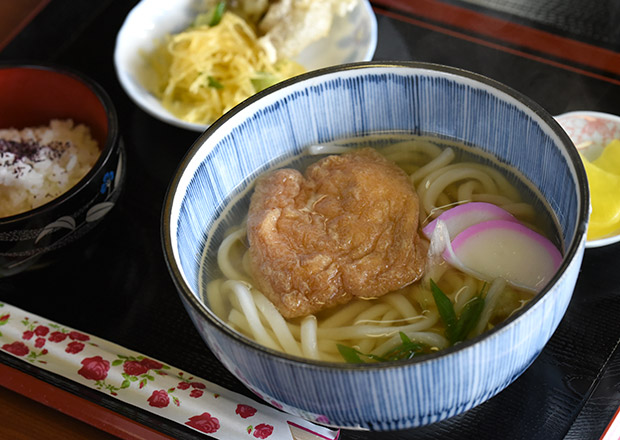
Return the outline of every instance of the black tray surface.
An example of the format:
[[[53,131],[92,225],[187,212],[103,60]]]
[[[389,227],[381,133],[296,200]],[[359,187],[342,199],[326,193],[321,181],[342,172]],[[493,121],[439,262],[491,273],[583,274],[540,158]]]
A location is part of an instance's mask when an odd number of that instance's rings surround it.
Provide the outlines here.
[[[0,281],[0,300],[60,323],[90,333],[162,361],[247,396],[254,396],[217,361],[198,335],[183,307],[167,270],[160,241],[160,218],[165,191],[179,162],[199,134],[164,124],[141,111],[124,93],[115,74],[112,55],[117,31],[136,1],[114,0],[87,2],[76,0],[53,0],[0,55],[0,60],[49,61],[79,70],[101,84],[112,97],[119,115],[121,133],[127,149],[127,180],[120,200],[98,231],[96,239],[82,243],[80,249],[51,266]],[[569,310],[544,351],[521,377],[494,398],[460,416],[422,428],[388,433],[342,431],[342,440],[383,439],[587,439],[599,439],[620,403],[620,354],[617,348],[620,332],[620,245],[587,250]],[[414,25],[377,9],[379,36],[375,60],[412,60],[439,63],[464,68],[496,79],[534,99],[553,115],[579,109],[620,113],[620,86],[611,81],[593,78],[505,51],[458,38],[451,34]],[[0,361],[176,438],[205,438],[182,426],[140,410],[0,353]]]

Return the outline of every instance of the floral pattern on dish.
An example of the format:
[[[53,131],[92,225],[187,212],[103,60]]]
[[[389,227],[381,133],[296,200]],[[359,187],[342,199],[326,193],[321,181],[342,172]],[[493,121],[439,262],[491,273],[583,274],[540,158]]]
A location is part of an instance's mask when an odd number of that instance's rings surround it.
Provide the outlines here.
[[[591,160],[598,156],[607,144],[614,139],[620,139],[620,117],[606,113],[589,111],[576,111],[562,114],[555,117],[558,122],[569,136],[579,151],[586,157]]]

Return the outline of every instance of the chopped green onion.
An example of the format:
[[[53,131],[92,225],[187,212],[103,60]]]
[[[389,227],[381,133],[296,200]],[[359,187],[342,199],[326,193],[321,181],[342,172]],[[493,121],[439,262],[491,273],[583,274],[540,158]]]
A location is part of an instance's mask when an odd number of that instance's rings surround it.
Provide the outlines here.
[[[207,13],[202,13],[197,15],[192,24],[191,27],[197,28],[203,26],[208,26],[208,25],[211,20],[211,14]]]
[[[224,85],[222,84],[213,77],[212,76],[208,76],[208,86],[217,89],[223,89],[224,87]]]
[[[478,323],[485,303],[484,294],[485,284],[478,295],[471,299],[463,308],[459,317],[457,318],[451,301],[436,284],[432,279],[430,282],[433,297],[437,306],[439,314],[446,327],[446,336],[453,345],[466,339],[468,335]]]
[[[256,72],[256,77],[251,78],[251,82],[256,92],[263,90],[279,82],[279,78],[275,75],[271,73],[267,72]]]
[[[344,360],[348,363],[365,363],[360,357],[358,351],[353,348],[341,344],[337,344],[337,347]]]
[[[404,332],[399,332],[402,343],[391,350],[381,357],[387,361],[396,360],[409,359],[413,357],[414,355],[423,351],[425,347],[421,344],[413,342]]]
[[[438,309],[439,314],[446,327],[446,335],[449,341],[453,344],[457,341],[456,335],[457,317],[452,302],[436,284],[431,278],[430,283],[432,294]]]
[[[215,26],[220,23],[221,20],[224,14],[226,7],[226,1],[219,1],[215,7],[211,19],[208,23],[210,27]]]
[[[455,331],[456,335],[457,341],[462,341],[466,339],[468,334],[473,330],[477,323],[484,307],[485,300],[481,296],[476,296],[465,305],[460,315]]]
[[[348,363],[365,363],[362,357],[378,362],[396,361],[397,360],[410,359],[419,353],[428,352],[428,348],[425,345],[414,342],[403,332],[399,332],[402,343],[388,351],[383,356],[379,356],[372,354],[367,354],[353,348],[341,344],[337,344],[337,347],[344,360]]]

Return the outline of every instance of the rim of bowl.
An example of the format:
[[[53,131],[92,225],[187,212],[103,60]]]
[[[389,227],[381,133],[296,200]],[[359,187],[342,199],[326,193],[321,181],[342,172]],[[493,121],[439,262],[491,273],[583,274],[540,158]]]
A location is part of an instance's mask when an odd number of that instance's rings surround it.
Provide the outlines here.
[[[580,243],[585,237],[588,218],[589,194],[585,171],[574,145],[566,133],[555,119],[537,103],[528,97],[506,85],[483,75],[459,68],[432,63],[409,61],[373,61],[352,63],[315,70],[284,81],[254,95],[236,106],[216,121],[200,136],[196,139],[179,164],[166,192],[161,219],[161,235],[165,260],[175,285],[184,298],[201,317],[239,343],[251,349],[256,350],[268,356],[277,358],[281,361],[305,367],[320,368],[335,368],[341,370],[370,370],[396,368],[433,361],[470,347],[498,333],[525,314],[539,302],[559,280],[579,251]],[[375,68],[413,68],[448,74],[472,80],[494,88],[510,96],[524,105],[548,125],[564,146],[574,168],[577,179],[579,204],[575,231],[558,270],[545,287],[527,305],[493,328],[475,337],[434,353],[409,359],[379,363],[352,364],[344,362],[319,361],[291,355],[268,348],[238,333],[219,320],[207,306],[198,300],[184,280],[173,254],[170,233],[170,221],[172,202],[175,197],[179,182],[187,165],[211,134],[241,111],[267,95],[291,85],[313,78],[342,71],[372,69]]]
[[[101,152],[96,162],[86,175],[68,190],[57,197],[34,209],[10,216],[0,218],[0,224],[5,225],[18,222],[52,209],[70,199],[92,180],[102,165],[108,161],[120,139],[117,113],[112,101],[106,91],[96,82],[77,70],[53,63],[21,61],[0,61],[0,70],[9,69],[25,69],[49,71],[64,75],[80,82],[87,86],[94,94],[100,102],[105,111],[108,124],[106,142],[101,148]]]
[[[576,110],[560,114],[555,116],[555,119],[558,120],[561,126],[561,120],[579,117],[589,117],[612,122],[620,127],[620,116],[608,113],[588,110]],[[585,246],[588,249],[603,247],[620,242],[620,230],[616,234],[592,240],[587,240]]]
[[[133,14],[139,14],[142,9],[149,6],[142,2],[138,2],[127,15],[116,36],[114,52],[114,64],[116,73],[123,88],[132,101],[141,109],[151,116],[165,123],[187,130],[201,133],[214,123],[207,124],[192,122],[181,119],[162,106],[154,107],[149,103],[149,98],[144,95],[151,95],[155,100],[160,101],[148,91],[140,81],[132,79],[132,72],[126,68],[126,63],[122,62],[121,51],[123,37],[127,38],[125,34],[129,32],[128,27]],[[378,25],[376,15],[369,0],[362,0],[361,4],[370,21],[368,47],[362,58],[358,62],[367,62],[371,61],[376,51],[378,38]]]

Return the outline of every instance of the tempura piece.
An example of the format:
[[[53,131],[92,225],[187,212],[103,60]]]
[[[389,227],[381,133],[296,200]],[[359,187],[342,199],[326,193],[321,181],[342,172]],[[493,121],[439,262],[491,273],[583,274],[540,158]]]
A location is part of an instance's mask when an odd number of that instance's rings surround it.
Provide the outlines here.
[[[419,279],[423,272],[425,252],[418,235],[418,199],[413,187],[402,170],[372,149],[366,148],[348,154],[329,156],[308,167],[305,177],[298,170],[282,169],[268,174],[257,181],[249,210],[247,226],[251,267],[259,289],[274,303],[284,317],[289,318],[304,316],[335,305],[347,303],[355,297],[374,298],[403,287]]]
[[[235,11],[250,23],[254,24],[258,22],[266,12],[269,6],[270,2],[269,0],[229,0],[227,3],[231,10]],[[218,2],[215,0],[210,0],[214,3]]]
[[[267,53],[275,55],[278,59],[294,57],[306,47],[315,41],[328,35],[335,17],[342,16],[351,11],[357,4],[359,0],[280,0],[271,2],[269,9],[259,24],[259,30],[262,37],[258,40],[265,48]]]

